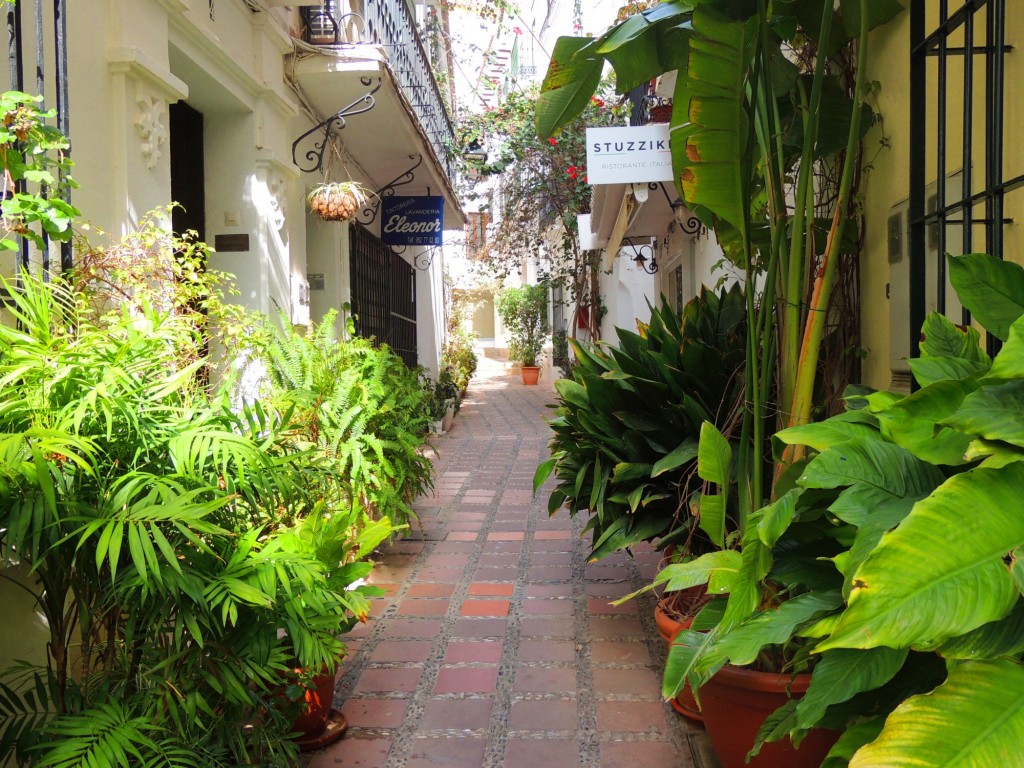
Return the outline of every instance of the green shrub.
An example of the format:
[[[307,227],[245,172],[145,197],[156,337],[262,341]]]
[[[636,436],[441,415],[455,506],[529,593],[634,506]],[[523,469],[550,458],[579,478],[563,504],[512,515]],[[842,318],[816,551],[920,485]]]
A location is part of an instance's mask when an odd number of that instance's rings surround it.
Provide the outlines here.
[[[694,477],[698,438],[704,420],[726,426],[735,418],[732,408],[742,389],[741,369],[745,345],[744,297],[738,286],[718,293],[705,289],[678,314],[667,304],[652,310],[651,322],[642,335],[617,328],[618,346],[572,342],[578,364],[569,371],[570,377],[556,382],[559,406],[551,423],[554,434],[550,447],[552,458],[539,468],[534,487],[539,487],[553,470],[559,482],[547,505],[553,515],[564,503],[572,516],[582,512],[589,514],[586,530],[592,532],[592,559],[641,542],[659,539],[663,545],[674,542],[700,551],[702,535],[686,503],[699,486]]]
[[[538,358],[542,351],[547,330],[547,303],[548,291],[546,285],[525,285],[520,287],[504,289],[497,299],[497,310],[510,336],[509,350],[511,358],[527,366],[535,366]]]
[[[32,569],[50,635],[46,668],[17,666],[0,683],[0,754],[44,766],[92,764],[287,764],[294,750],[284,738],[291,720],[288,702],[275,695],[282,672],[297,663],[308,668],[334,664],[343,649],[338,628],[366,612],[365,595],[342,588],[348,563],[323,558],[295,522],[320,511],[338,481],[329,462],[295,444],[291,419],[257,403],[233,412],[227,383],[208,394],[197,375],[206,361],[179,362],[204,341],[190,317],[156,310],[144,299],[99,317],[59,282],[45,285],[22,274],[20,287],[7,285],[13,322],[0,325],[0,551],[4,568],[17,562]],[[367,528],[360,506],[323,512],[351,543],[348,551],[361,553],[382,528]]]
[[[341,505],[357,504],[400,525],[412,519],[411,501],[431,486],[431,462],[422,451],[430,418],[428,398],[415,373],[385,346],[379,348],[349,332],[339,339],[335,331],[336,313],[330,312],[304,335],[294,332],[283,313],[279,325],[267,324],[267,341],[257,353],[267,366],[269,389],[267,396],[277,408],[293,410],[298,444],[321,450],[335,477],[342,496],[332,502]]]

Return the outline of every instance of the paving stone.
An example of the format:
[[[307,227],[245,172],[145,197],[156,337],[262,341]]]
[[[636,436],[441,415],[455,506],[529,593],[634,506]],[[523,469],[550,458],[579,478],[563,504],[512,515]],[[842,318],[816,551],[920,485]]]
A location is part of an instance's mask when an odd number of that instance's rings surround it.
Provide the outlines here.
[[[465,663],[489,663],[496,664],[500,662],[503,645],[500,641],[482,641],[478,642],[449,642],[443,660],[446,664]]]
[[[478,768],[482,765],[486,741],[480,738],[448,738],[444,739],[416,738],[412,747],[412,751],[406,764],[407,768]]]
[[[469,584],[469,595],[474,596],[512,596],[515,585],[510,583],[478,583]]]
[[[575,739],[533,739],[509,738],[502,764],[503,768],[538,768],[542,766],[556,766],[560,768],[569,768],[578,764],[579,754],[578,745]],[[629,768],[637,768],[636,763]]]
[[[428,641],[383,641],[376,646],[369,660],[375,662],[424,662],[430,654],[432,647],[432,643]]]
[[[380,728],[396,728],[401,724],[409,705],[409,700],[365,698],[352,698],[345,703],[341,710],[351,727]]]
[[[473,638],[504,637],[507,630],[507,621],[503,619],[479,618],[460,618],[455,624],[452,631],[452,637]]]
[[[597,701],[595,705],[598,731],[607,732],[627,732],[660,733],[665,729],[666,722],[664,705],[660,702],[612,701]]]
[[[561,640],[536,640],[524,639],[519,642],[517,658],[521,661],[528,662],[574,662],[576,658],[576,642]]]
[[[641,641],[624,642],[595,640],[591,644],[591,658],[596,663],[641,664],[649,664],[651,660],[647,645]]]
[[[455,584],[428,583],[410,585],[407,595],[409,597],[447,598],[451,596],[455,588]]]
[[[433,690],[435,694],[449,693],[489,693],[494,692],[498,677],[498,669],[495,665],[490,667],[441,667]]]
[[[612,742],[602,743],[600,748],[601,768],[637,768],[641,766],[658,766],[662,768],[680,768],[693,766],[689,756],[680,755],[672,743],[657,741],[631,741],[629,742]]]
[[[468,599],[464,602],[460,611],[460,615],[465,616],[507,616],[509,609],[511,603],[507,600]]]
[[[618,669],[604,668],[596,668],[593,672],[595,690],[598,695],[609,694],[651,695],[661,685],[661,673],[651,668]]]
[[[449,729],[464,730],[486,729],[489,723],[493,706],[493,701],[477,698],[475,699],[447,699],[429,700],[425,703],[423,713],[418,725],[421,730]]]
[[[392,739],[374,738],[357,738],[350,734],[341,740],[314,755],[308,764],[308,768],[380,768],[386,764],[388,754],[392,745]]]
[[[524,665],[520,664],[517,668],[513,690],[518,693],[544,693],[569,694],[576,692],[576,670],[572,668],[556,668]]]
[[[401,668],[373,668],[365,670],[361,676],[355,688],[355,692],[411,692],[415,691],[421,672],[420,668],[408,667]]]
[[[447,611],[449,603],[448,600],[438,599],[408,599],[399,604],[397,612],[399,615],[422,616],[443,616]]]
[[[513,701],[509,718],[509,727],[514,730],[547,731],[569,730],[575,732],[578,722],[578,702],[571,701],[524,700]]]

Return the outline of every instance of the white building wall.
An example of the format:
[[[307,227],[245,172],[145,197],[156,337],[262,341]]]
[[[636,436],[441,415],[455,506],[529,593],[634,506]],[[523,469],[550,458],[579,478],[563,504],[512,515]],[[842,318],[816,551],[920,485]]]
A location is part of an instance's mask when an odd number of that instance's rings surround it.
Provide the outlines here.
[[[655,291],[655,277],[636,267],[632,260],[633,253],[628,247],[619,250],[619,255],[614,261],[611,274],[602,274],[601,281],[602,294],[607,311],[601,322],[601,338],[614,343],[616,336],[614,327],[635,331],[638,322],[647,323],[651,320],[648,298],[654,303]]]

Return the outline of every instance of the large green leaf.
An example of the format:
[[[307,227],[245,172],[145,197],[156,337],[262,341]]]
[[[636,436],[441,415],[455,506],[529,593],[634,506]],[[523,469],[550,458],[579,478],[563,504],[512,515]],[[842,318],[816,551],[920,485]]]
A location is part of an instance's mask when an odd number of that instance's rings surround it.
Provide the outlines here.
[[[887,409],[877,413],[883,435],[912,453],[919,458],[933,464],[957,466],[966,463],[964,455],[972,438],[962,432],[941,426],[941,422],[959,408],[966,395],[977,388],[977,384],[966,381],[940,381],[914,393]]]
[[[881,734],[875,741],[859,750],[850,762],[850,768],[989,768],[1021,764],[1021,746],[1024,742],[1024,668],[1018,663],[1007,661],[965,663],[953,669],[947,681],[930,694],[912,697],[899,706],[889,717]]]
[[[605,61],[592,50],[580,52],[594,41],[588,38],[559,37],[553,48],[549,67],[541,86],[541,91],[537,101],[535,122],[538,136],[543,140],[550,138],[583,112],[598,87]]]
[[[755,39],[756,17],[744,23],[733,21],[701,5],[694,13],[687,83],[689,97],[689,119],[693,129],[672,132],[673,156],[685,160],[683,165],[675,164],[685,200],[690,203],[703,206],[744,233],[747,229],[746,188],[748,184],[748,117],[745,110],[746,84]]]
[[[780,645],[790,640],[800,627],[843,605],[839,591],[824,593],[807,593],[785,601],[776,608],[758,613],[735,628],[723,634],[700,662],[701,668],[727,662],[742,666],[753,663],[762,649],[769,645]]]
[[[831,648],[868,648],[880,646],[929,648],[1007,615],[1019,597],[1013,579],[1002,560],[1011,549],[1024,544],[1024,516],[1019,514],[1021,489],[1024,485],[1024,466],[1018,463],[999,470],[977,469],[955,476],[917,504],[896,530],[882,537],[881,543],[856,573],[849,604],[832,636],[819,647],[822,651]]]
[[[701,426],[700,437],[698,448],[698,475],[705,481],[714,483],[723,488],[727,487],[731,478],[732,449],[728,441],[712,423],[705,421]]]
[[[847,729],[828,753],[820,768],[847,768],[849,760],[860,747],[875,740],[883,729],[885,718],[880,717],[853,725]]]
[[[775,434],[772,439],[787,445],[806,445],[820,452],[855,438],[869,438],[878,435],[878,429],[866,422],[858,411],[848,411],[823,421],[785,429]]]
[[[951,659],[978,660],[989,660],[1002,657],[1007,658],[1018,658],[1024,651],[1024,603],[1018,602],[1012,612],[1004,619],[986,624],[972,631],[948,641],[937,649],[943,657]]]
[[[942,482],[943,476],[937,468],[918,459],[901,447],[876,439],[856,439],[833,447],[822,453],[809,463],[799,481],[800,486],[811,488],[835,488],[850,485],[861,485],[875,488],[897,496],[913,495],[932,490]]]
[[[1003,340],[1008,338],[1011,324],[1024,314],[1024,268],[1016,264],[1004,261],[987,254],[948,256],[948,275],[962,303],[988,332]]]
[[[923,357],[909,360],[908,362],[915,379],[921,387],[927,387],[938,382],[949,380],[965,380],[987,371],[989,366],[986,362],[973,361],[949,357]]]
[[[994,360],[989,374],[991,378],[1003,379],[1024,378],[1024,315],[1013,322],[1010,329],[1007,341]]]
[[[674,470],[696,458],[698,451],[698,444],[693,440],[689,438],[669,454],[665,456],[656,462],[653,467],[650,474],[651,478],[658,477],[666,472]]]
[[[903,12],[904,8],[898,0],[870,0],[863,2],[863,6],[868,12],[868,28],[873,29],[887,23]],[[840,7],[844,23],[850,36],[854,37],[860,34],[862,0],[840,0]]]
[[[725,496],[705,494],[700,498],[699,511],[699,528],[706,533],[713,544],[718,547],[724,547],[726,515]]]
[[[830,706],[850,699],[861,692],[875,689],[890,681],[900,669],[907,657],[908,650],[884,648],[866,649],[838,649],[825,652],[813,670],[810,687],[797,705],[796,713],[798,726],[805,729],[814,727]]]
[[[958,358],[987,364],[990,360],[980,346],[980,335],[976,329],[970,327],[964,330],[953,324],[951,320],[939,313],[932,313],[926,319],[922,329],[922,340],[920,345],[922,357],[949,358]]]
[[[1003,441],[1024,447],[1024,378],[1001,384],[984,386],[966,397],[960,408],[942,423],[971,436],[975,436],[991,441]]]

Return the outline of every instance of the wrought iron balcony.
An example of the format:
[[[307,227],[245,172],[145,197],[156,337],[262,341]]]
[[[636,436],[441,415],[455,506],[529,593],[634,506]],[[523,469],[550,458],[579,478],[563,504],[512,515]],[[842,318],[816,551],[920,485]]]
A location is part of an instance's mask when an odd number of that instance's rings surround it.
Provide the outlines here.
[[[333,46],[367,44],[381,46],[386,50],[391,69],[449,178],[454,179],[454,128],[437,82],[432,73],[433,67],[417,28],[413,12],[407,0],[327,0],[322,7],[301,7],[301,14],[305,23],[304,40],[313,45]]]

